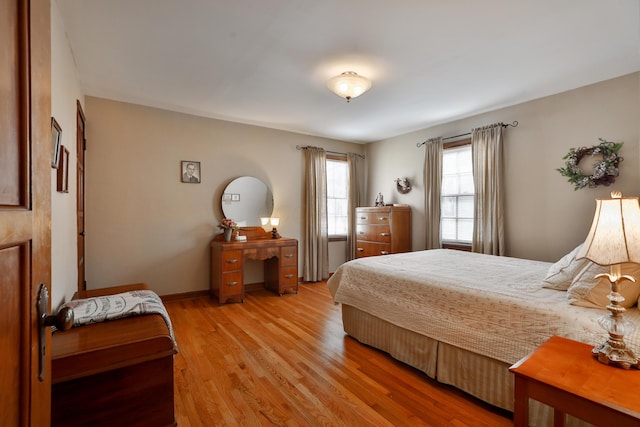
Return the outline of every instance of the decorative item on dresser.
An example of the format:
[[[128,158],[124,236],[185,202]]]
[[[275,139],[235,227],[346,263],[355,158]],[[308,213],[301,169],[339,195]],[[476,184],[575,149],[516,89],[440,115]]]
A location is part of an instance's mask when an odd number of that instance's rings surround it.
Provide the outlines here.
[[[403,205],[401,206],[366,207],[356,207],[357,258],[372,256],[411,251],[411,210],[409,206]]]
[[[244,259],[262,260],[264,264],[264,287],[276,291],[280,296],[288,290],[298,292],[298,240],[290,238],[279,238],[275,239],[261,227],[241,227],[240,229],[247,240],[225,242],[219,233],[211,244],[211,293],[221,305],[231,299],[244,300],[245,287],[243,270],[244,266]]]

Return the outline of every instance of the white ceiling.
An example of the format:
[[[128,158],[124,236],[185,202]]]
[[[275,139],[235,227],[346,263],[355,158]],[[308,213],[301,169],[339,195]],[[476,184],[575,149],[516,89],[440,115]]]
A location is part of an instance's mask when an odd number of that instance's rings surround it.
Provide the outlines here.
[[[634,72],[640,70],[640,0],[200,0],[55,0],[61,12],[84,94],[220,119],[361,143],[375,141]],[[327,79],[344,71],[355,71],[373,80],[372,90],[348,103],[325,88]]]

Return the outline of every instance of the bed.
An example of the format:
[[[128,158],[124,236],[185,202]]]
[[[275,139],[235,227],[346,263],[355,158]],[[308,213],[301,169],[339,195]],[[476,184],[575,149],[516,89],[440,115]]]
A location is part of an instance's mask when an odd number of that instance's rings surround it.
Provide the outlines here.
[[[608,313],[605,309],[608,284],[593,276],[609,270],[585,260],[576,260],[578,247],[557,262],[553,263],[440,249],[357,259],[341,265],[327,282],[335,303],[341,303],[344,329],[346,333],[362,343],[375,347],[420,370],[440,382],[452,385],[495,406],[513,411],[513,379],[507,368],[552,336],[557,335],[595,345],[606,339],[606,334],[597,323],[598,318]],[[622,286],[628,307],[624,317],[640,324],[640,312],[637,307],[640,286],[629,282]],[[530,426],[552,425],[552,409],[533,401],[530,412]],[[640,332],[624,339],[635,352],[640,352]],[[575,419],[568,419],[569,426],[589,425]],[[629,268],[640,268],[634,263]]]

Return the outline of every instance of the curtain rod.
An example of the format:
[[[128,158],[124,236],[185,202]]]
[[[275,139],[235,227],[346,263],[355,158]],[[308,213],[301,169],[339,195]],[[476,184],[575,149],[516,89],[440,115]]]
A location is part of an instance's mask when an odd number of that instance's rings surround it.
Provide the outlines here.
[[[471,135],[473,133],[470,132],[466,133],[442,138],[443,142],[445,140],[454,139],[459,137]],[[505,128],[509,126],[513,127],[517,127],[519,123],[517,122],[519,121],[514,121],[510,124],[502,124],[502,128],[503,126]],[[424,142],[415,143],[418,148],[425,144],[426,144],[427,141],[422,141]]]
[[[333,151],[325,150],[326,153],[345,156],[348,154],[346,153],[339,152]],[[299,150],[304,150],[310,147],[308,146],[304,146],[296,145],[296,149]],[[364,155],[357,153],[351,153],[358,156],[363,159],[366,158]]]

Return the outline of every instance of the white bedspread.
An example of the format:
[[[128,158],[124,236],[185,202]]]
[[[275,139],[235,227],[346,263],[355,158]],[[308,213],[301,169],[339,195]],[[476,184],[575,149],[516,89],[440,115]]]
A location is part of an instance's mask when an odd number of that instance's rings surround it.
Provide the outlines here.
[[[566,292],[542,288],[542,283],[551,263],[449,250],[431,250],[357,259],[343,264],[327,282],[335,302],[352,306],[401,327],[458,347],[509,363],[515,363],[553,335],[557,335],[594,345],[604,342],[607,335],[596,322],[599,317],[609,313],[605,310],[572,306],[567,302]],[[636,352],[640,352],[640,331],[625,338],[625,342]],[[625,312],[625,317],[640,325],[640,310],[636,307]]]

